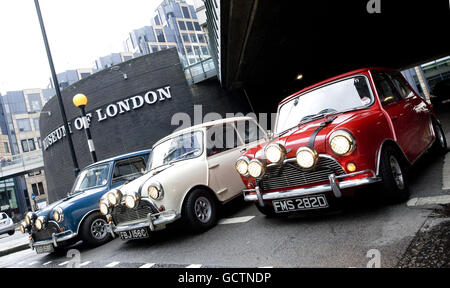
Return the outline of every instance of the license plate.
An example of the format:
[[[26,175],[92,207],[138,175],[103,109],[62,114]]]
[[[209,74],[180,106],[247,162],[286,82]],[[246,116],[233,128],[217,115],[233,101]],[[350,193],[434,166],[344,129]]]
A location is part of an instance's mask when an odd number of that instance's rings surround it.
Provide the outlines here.
[[[54,248],[52,244],[45,244],[47,245],[43,245],[35,246],[36,253],[39,254],[46,253],[50,253],[54,251]]]
[[[119,232],[119,235],[122,240],[141,239],[150,237],[149,236],[149,232],[148,228],[140,228],[138,229],[134,229],[132,230]]]
[[[308,196],[296,198],[277,200],[272,201],[273,206],[276,213],[290,212],[293,211],[305,210],[320,209],[329,207],[326,197],[323,195],[315,195],[311,196]]]

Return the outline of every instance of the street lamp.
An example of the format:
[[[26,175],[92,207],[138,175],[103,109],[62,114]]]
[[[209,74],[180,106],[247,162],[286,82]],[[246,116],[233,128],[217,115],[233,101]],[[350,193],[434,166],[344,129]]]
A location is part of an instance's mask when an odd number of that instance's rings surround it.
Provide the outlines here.
[[[94,144],[91,135],[89,125],[89,123],[86,116],[85,107],[88,101],[87,97],[83,94],[76,94],[73,98],[73,102],[76,107],[80,108],[81,116],[82,116],[82,120],[86,135],[89,149],[93,163],[97,162],[97,159]]]

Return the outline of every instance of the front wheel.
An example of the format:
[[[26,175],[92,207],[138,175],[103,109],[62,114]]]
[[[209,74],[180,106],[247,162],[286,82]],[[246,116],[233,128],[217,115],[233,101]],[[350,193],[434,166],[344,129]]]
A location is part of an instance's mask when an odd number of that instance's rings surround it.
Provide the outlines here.
[[[86,217],[81,228],[81,239],[89,245],[92,246],[99,246],[107,242],[111,239],[111,235],[106,231],[107,224],[106,220],[104,216],[98,212],[95,212]]]
[[[217,220],[217,208],[216,199],[208,191],[201,189],[196,189],[188,195],[184,205],[183,214],[183,218],[194,232],[201,232],[205,231],[209,229],[215,225]]]
[[[15,233],[15,230],[12,230],[8,232],[8,235],[11,236]]]
[[[387,202],[394,203],[402,202],[408,199],[410,194],[406,179],[406,175],[405,173],[404,166],[396,150],[391,147],[386,147],[382,152],[381,158],[380,169],[380,174],[382,181],[380,187],[382,196]]]

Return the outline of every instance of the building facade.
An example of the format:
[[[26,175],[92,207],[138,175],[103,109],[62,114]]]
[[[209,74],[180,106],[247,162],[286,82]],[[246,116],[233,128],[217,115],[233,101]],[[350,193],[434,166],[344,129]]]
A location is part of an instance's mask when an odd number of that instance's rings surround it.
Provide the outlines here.
[[[79,69],[67,70],[65,71],[57,74],[57,77],[60,89],[63,89],[86,77],[91,75],[95,72],[93,68],[77,68]],[[50,86],[53,90],[55,88],[54,87],[52,79],[50,79],[49,88]]]
[[[113,66],[132,59],[138,55],[137,53],[135,54],[131,52],[121,52],[117,53],[112,53],[106,56],[100,57],[96,60],[95,61],[95,70],[96,72]]]
[[[202,29],[194,6],[187,3],[183,0],[164,0],[155,10],[150,21],[151,25],[136,29],[129,33],[129,37],[125,40],[124,45],[126,51],[143,55],[152,53],[169,48],[176,47],[183,66],[185,67],[199,62],[206,58],[210,58],[210,55],[206,38],[206,34]]]

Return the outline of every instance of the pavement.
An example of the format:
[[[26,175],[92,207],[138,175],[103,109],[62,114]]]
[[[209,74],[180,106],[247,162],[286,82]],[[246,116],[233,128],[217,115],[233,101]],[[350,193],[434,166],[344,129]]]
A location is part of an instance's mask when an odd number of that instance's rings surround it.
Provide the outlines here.
[[[117,238],[95,249],[76,244],[73,248],[80,252],[78,263],[82,268],[99,267],[113,268],[124,267],[144,267],[148,268],[171,267],[367,267],[370,260],[370,251],[379,251],[381,267],[449,267],[449,256],[443,252],[449,253],[449,243],[450,219],[446,202],[450,199],[450,191],[445,185],[449,164],[448,156],[427,155],[417,162],[408,179],[411,193],[410,201],[393,205],[378,204],[366,197],[348,199],[343,204],[340,211],[325,215],[293,216],[286,218],[266,218],[250,203],[237,199],[224,207],[220,224],[201,234],[193,234],[185,231],[179,223],[165,230],[152,233],[151,238],[125,242]],[[31,248],[0,257],[0,267],[67,267],[77,252],[72,251],[67,254],[36,254]],[[441,116],[447,138],[450,139],[450,110]]]
[[[21,233],[19,229],[18,230],[18,225],[16,225],[15,233],[12,235],[4,234],[0,235],[0,257],[3,256],[23,250],[28,249],[29,247],[28,242],[29,244],[28,236]]]

